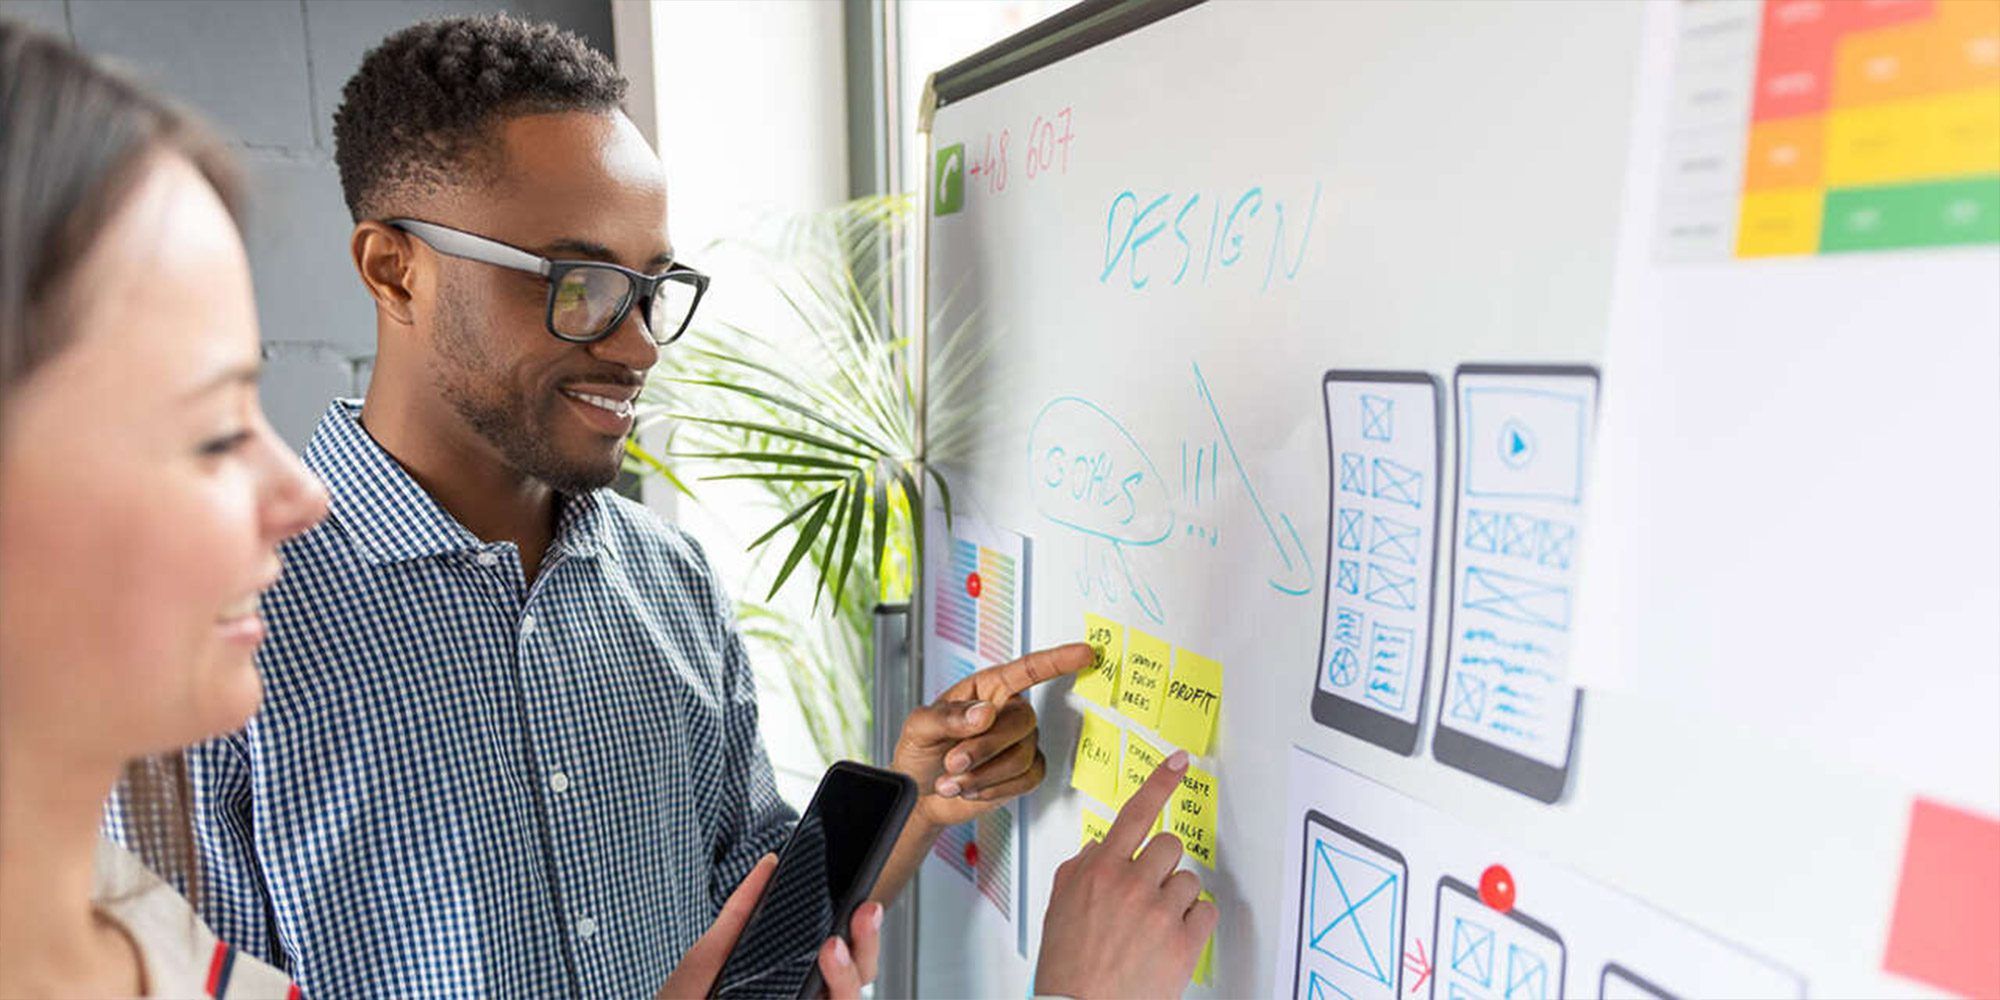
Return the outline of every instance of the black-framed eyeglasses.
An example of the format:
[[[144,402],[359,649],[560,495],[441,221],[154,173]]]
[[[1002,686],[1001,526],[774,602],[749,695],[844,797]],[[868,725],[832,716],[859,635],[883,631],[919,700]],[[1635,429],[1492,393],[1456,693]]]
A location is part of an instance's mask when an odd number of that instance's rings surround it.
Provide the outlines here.
[[[412,218],[387,219],[387,224],[411,234],[441,254],[539,275],[548,281],[549,291],[544,324],[553,336],[572,343],[590,343],[603,339],[620,326],[636,303],[652,341],[662,347],[674,341],[685,331],[710,281],[708,276],[683,265],[673,264],[667,271],[651,276],[616,264],[587,260],[552,260],[489,238]]]

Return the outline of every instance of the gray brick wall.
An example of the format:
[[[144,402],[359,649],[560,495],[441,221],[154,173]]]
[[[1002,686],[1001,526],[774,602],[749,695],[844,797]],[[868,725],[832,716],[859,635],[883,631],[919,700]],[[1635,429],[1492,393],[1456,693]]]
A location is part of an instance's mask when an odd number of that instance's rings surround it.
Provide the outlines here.
[[[280,434],[302,448],[330,398],[362,392],[374,348],[373,312],[346,255],[350,226],[332,159],[331,119],[341,88],[367,49],[400,27],[432,17],[499,10],[560,24],[608,55],[614,54],[610,0],[0,0],[0,13],[66,37],[84,51],[107,59],[199,110],[235,143],[248,175],[250,211],[246,234],[266,351],[264,404]]]

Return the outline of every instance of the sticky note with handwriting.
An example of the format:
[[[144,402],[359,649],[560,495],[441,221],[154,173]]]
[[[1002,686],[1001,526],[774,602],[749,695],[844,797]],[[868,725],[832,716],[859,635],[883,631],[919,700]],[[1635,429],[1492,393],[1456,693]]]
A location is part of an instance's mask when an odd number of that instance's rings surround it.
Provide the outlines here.
[[[1172,648],[1168,643],[1134,628],[1128,631],[1125,655],[1117,692],[1117,706],[1122,713],[1148,727],[1157,727],[1168,675]]]
[[[1079,847],[1102,841],[1109,832],[1111,821],[1100,816],[1092,810],[1086,808],[1081,811],[1081,827]]]
[[[1219,791],[1214,775],[1190,765],[1167,807],[1166,829],[1180,839],[1187,854],[1205,866],[1213,869],[1216,864],[1216,834]]]
[[[1135,731],[1127,739],[1124,746],[1116,803],[1122,806],[1153,772],[1166,755]]]
[[[1193,975],[1194,982],[1206,986],[1212,978],[1215,943],[1213,932],[1204,946]],[[1214,895],[1205,889],[1198,894],[1198,899],[1214,902]]]
[[[1083,716],[1071,777],[1072,786],[1106,804],[1116,804],[1121,731],[1119,725],[1086,710]]]
[[[1207,755],[1219,715],[1222,696],[1222,664],[1181,648],[1174,651],[1173,669],[1162,708],[1159,730],[1170,742],[1197,755]]]
[[[1087,613],[1085,617],[1085,638],[1093,652],[1093,665],[1077,676],[1073,688],[1079,696],[1107,707],[1115,707],[1117,683],[1125,646],[1125,627],[1099,615]]]

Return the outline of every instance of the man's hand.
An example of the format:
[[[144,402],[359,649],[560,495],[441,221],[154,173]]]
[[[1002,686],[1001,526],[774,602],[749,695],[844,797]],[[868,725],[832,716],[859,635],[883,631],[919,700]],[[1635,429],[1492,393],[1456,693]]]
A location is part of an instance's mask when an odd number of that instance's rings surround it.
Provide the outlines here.
[[[921,792],[915,815],[932,829],[963,823],[1037,787],[1046,773],[1046,760],[1037,745],[1036,711],[1021,694],[1035,685],[1084,670],[1094,662],[1091,647],[1081,642],[1031,653],[1015,661],[978,671],[944,691],[938,701],[913,712],[903,726],[892,767],[916,780]]]
[[[713,996],[716,980],[776,868],[776,857],[768,854],[757,863],[725,903],[712,927],[686,952],[657,995],[656,1000],[675,1000]],[[859,997],[861,988],[874,980],[879,952],[879,934],[884,912],[881,904],[869,902],[855,909],[848,934],[855,944],[851,950],[840,936],[831,937],[821,946],[817,961],[825,985],[823,996],[837,1000]]]

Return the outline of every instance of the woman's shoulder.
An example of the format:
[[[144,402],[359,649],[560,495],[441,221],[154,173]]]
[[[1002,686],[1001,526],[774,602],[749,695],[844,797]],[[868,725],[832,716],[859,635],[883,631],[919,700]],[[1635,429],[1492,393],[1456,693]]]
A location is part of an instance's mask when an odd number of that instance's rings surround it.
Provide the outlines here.
[[[100,837],[97,851],[94,893],[98,910],[122,928],[135,944],[144,969],[148,997],[211,997],[220,1000],[288,1000],[300,995],[287,976],[265,963],[220,941],[193,911],[185,899],[130,852],[108,837]]]

